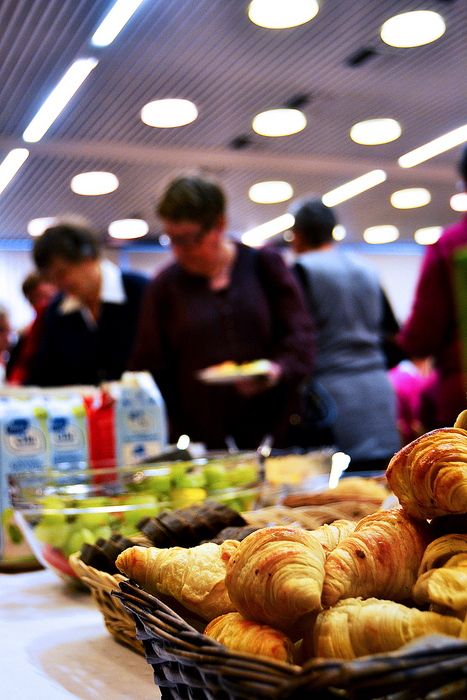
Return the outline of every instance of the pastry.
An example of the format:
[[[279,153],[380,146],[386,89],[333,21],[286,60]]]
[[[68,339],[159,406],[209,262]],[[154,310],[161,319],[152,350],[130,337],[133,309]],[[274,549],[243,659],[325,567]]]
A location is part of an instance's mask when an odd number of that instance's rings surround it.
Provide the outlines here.
[[[227,540],[221,544],[207,543],[188,549],[177,547],[165,549],[134,547],[127,549],[120,554],[116,561],[117,568],[143,589],[154,595],[162,594],[172,596],[188,609],[209,621],[222,614],[236,610],[230,599],[225,586],[226,565],[238,546],[239,542]]]
[[[230,650],[249,653],[272,658],[279,661],[293,663],[294,646],[291,640],[283,633],[266,625],[245,620],[239,613],[232,612],[221,616],[210,622],[204,631],[205,635],[218,641]]]
[[[442,428],[427,433],[407,445],[394,455],[389,464],[386,473],[388,484],[404,509],[413,516],[422,519],[429,519],[440,516],[467,512],[467,431],[460,428]]]
[[[343,539],[335,549],[329,553],[325,563],[325,577],[323,585],[322,600],[323,606],[331,606],[341,599],[360,596],[364,598],[377,597],[397,601],[404,601],[410,598],[425,548],[432,539],[431,531],[428,523],[419,521],[409,516],[401,509],[381,510],[358,521],[353,533]]]
[[[333,608],[322,611],[318,614],[314,623],[305,634],[301,648],[301,659],[305,660],[312,657],[351,659],[368,655],[396,650],[414,638],[429,634],[445,634],[455,636],[459,635],[462,625],[459,619],[428,611],[422,611],[388,600],[354,598],[340,601]]]
[[[266,624],[286,632],[303,616],[320,607],[321,590],[324,577],[324,567],[325,553],[320,541],[310,532],[294,526],[277,526],[258,530],[243,540],[227,563],[226,586],[230,597],[237,610],[248,620]]]

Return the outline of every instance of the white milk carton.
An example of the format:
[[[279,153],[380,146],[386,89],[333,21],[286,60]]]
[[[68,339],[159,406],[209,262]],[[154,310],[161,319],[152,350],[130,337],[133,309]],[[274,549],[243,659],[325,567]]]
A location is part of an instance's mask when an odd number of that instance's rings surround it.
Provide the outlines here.
[[[117,463],[121,466],[136,464],[148,458],[156,456],[167,447],[168,435],[166,409],[162,396],[150,372],[125,372],[119,382],[110,382],[103,388],[114,398],[114,422]]]
[[[45,397],[44,404],[46,411],[46,424],[50,449],[49,465],[52,470],[63,472],[76,472],[88,467],[88,445],[86,413],[83,398],[77,393],[57,393],[49,392]]]

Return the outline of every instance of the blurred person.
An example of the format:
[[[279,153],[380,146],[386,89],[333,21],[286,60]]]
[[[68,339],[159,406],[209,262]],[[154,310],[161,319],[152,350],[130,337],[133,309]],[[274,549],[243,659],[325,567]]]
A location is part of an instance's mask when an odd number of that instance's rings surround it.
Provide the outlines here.
[[[421,407],[422,397],[433,375],[433,371],[430,358],[423,359],[405,359],[390,370],[389,374],[395,390],[397,399],[398,425],[402,445],[406,445],[425,433],[426,429],[422,421],[422,412]]]
[[[467,213],[458,222],[445,228],[437,242],[427,246],[422,265],[410,313],[397,338],[399,345],[410,358],[433,358],[434,371],[421,396],[421,419],[427,431],[442,427],[453,426],[457,417],[467,406],[466,394],[467,388]],[[467,189],[467,146],[464,146],[458,166],[464,189]]]
[[[11,350],[9,359],[6,368],[6,380],[8,384],[17,385],[23,384],[29,375],[38,349],[44,326],[45,309],[58,292],[57,288],[45,279],[36,270],[27,275],[22,284],[21,288],[24,296],[31,306],[35,314],[33,321],[25,328],[19,332],[17,340]]]
[[[350,470],[379,470],[385,468],[389,460],[400,447],[396,415],[396,399],[389,377],[383,346],[386,336],[384,322],[388,314],[388,304],[376,273],[356,256],[336,246],[333,237],[333,230],[337,222],[336,214],[319,199],[312,199],[295,206],[292,246],[297,257],[294,268],[302,283],[316,325],[317,349],[315,379],[332,398],[336,408],[334,423],[332,427],[337,448],[351,457]]]
[[[96,237],[88,229],[68,224],[61,224],[47,229],[34,243],[33,257],[39,273],[60,291],[45,311],[44,328],[36,358],[26,383],[42,386],[58,386],[76,384],[96,385],[103,381],[119,379],[125,370],[134,335],[140,302],[148,280],[141,274],[122,271],[108,260],[102,258],[100,246]]]
[[[4,306],[0,304],[0,383],[4,383],[6,367],[12,344],[13,332],[10,320],[10,311]]]
[[[157,206],[157,213],[172,246],[174,260],[154,277],[150,284],[142,306],[135,346],[129,366],[132,370],[150,370],[167,404],[172,442],[185,433],[193,440],[205,443],[208,449],[226,449],[226,438],[231,437],[240,449],[255,449],[266,434],[273,434],[275,447],[294,446],[293,426],[301,421],[298,385],[312,369],[314,350],[313,327],[297,282],[280,255],[274,251],[251,248],[229,238],[226,233],[226,204],[224,192],[217,184],[199,177],[182,176],[170,183]],[[204,383],[198,376],[199,370],[228,361],[236,363],[251,362],[260,359],[270,360],[267,373],[263,376],[220,385]]]

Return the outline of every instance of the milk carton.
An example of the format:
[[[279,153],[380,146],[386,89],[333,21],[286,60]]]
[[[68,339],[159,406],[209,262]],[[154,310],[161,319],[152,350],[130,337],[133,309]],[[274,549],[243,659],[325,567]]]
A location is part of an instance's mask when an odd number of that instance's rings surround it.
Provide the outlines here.
[[[118,465],[122,466],[136,464],[148,458],[156,456],[167,447],[168,435],[166,409],[161,393],[149,372],[125,372],[119,382],[110,382],[103,388],[114,399],[114,423],[116,455]]]
[[[75,473],[88,467],[88,447],[86,415],[83,397],[76,393],[64,393],[56,394],[50,393],[45,396],[44,404],[46,412],[46,425],[48,436],[50,454],[48,460],[50,468],[55,471],[59,471],[64,473],[73,472],[74,476],[69,478],[75,481],[80,481]]]

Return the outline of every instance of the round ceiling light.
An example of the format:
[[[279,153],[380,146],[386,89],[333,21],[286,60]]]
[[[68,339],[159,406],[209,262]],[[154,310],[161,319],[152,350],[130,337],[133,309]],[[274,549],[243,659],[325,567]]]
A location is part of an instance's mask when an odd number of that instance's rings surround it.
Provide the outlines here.
[[[142,237],[148,233],[149,229],[147,222],[141,219],[129,218],[131,219],[126,219],[116,220],[110,223],[108,229],[109,234],[112,238],[119,239],[133,239]]]
[[[77,194],[89,196],[106,194],[112,192],[118,188],[119,184],[118,178],[113,173],[94,171],[79,174],[73,177],[70,184],[72,191]]]
[[[464,212],[462,211],[467,211],[467,193],[459,193],[452,196],[450,200],[450,204],[451,208],[455,211]]]
[[[426,188],[409,188],[407,189],[397,191],[392,194],[390,200],[393,207],[400,209],[406,209],[415,208],[427,205],[431,200],[431,194]]]
[[[48,228],[52,226],[56,223],[55,217],[45,217],[41,218],[36,218],[29,221],[27,225],[27,231],[29,235],[34,237],[39,236]]]
[[[152,127],[165,128],[178,127],[186,125],[194,121],[198,115],[198,111],[194,103],[188,100],[175,98],[173,99],[164,99],[153,101],[145,105],[141,111],[141,118],[144,123]]]
[[[401,129],[400,125],[396,120],[389,118],[378,118],[360,122],[351,127],[350,136],[353,141],[360,144],[371,145],[387,143],[396,139],[401,135]]]
[[[261,135],[275,137],[290,135],[298,132],[304,129],[307,123],[305,115],[299,110],[287,108],[282,108],[265,111],[255,116],[252,123],[252,127],[255,132]]]
[[[417,230],[414,235],[414,238],[417,243],[421,245],[429,245],[435,243],[439,238],[441,234],[442,230],[442,226],[432,226],[430,227],[422,228]]]
[[[340,224],[338,224],[333,228],[332,235],[334,240],[339,241],[343,240],[345,238],[347,234],[346,230],[344,226]]]
[[[438,13],[431,11],[418,10],[397,15],[389,19],[382,25],[380,34],[383,41],[390,46],[399,47],[411,47],[420,46],[435,41],[444,34],[446,27],[444,20]]]
[[[253,202],[260,203],[274,203],[286,201],[293,196],[293,188],[288,182],[282,181],[266,181],[254,184],[249,190],[249,197]]]
[[[248,10],[248,16],[252,22],[262,27],[269,28],[287,28],[297,26],[305,23],[315,17],[319,10],[319,6],[316,0],[251,0]]]
[[[390,225],[381,225],[367,228],[363,233],[363,237],[366,242],[372,244],[381,244],[393,242],[399,238],[399,232],[396,226]]]

